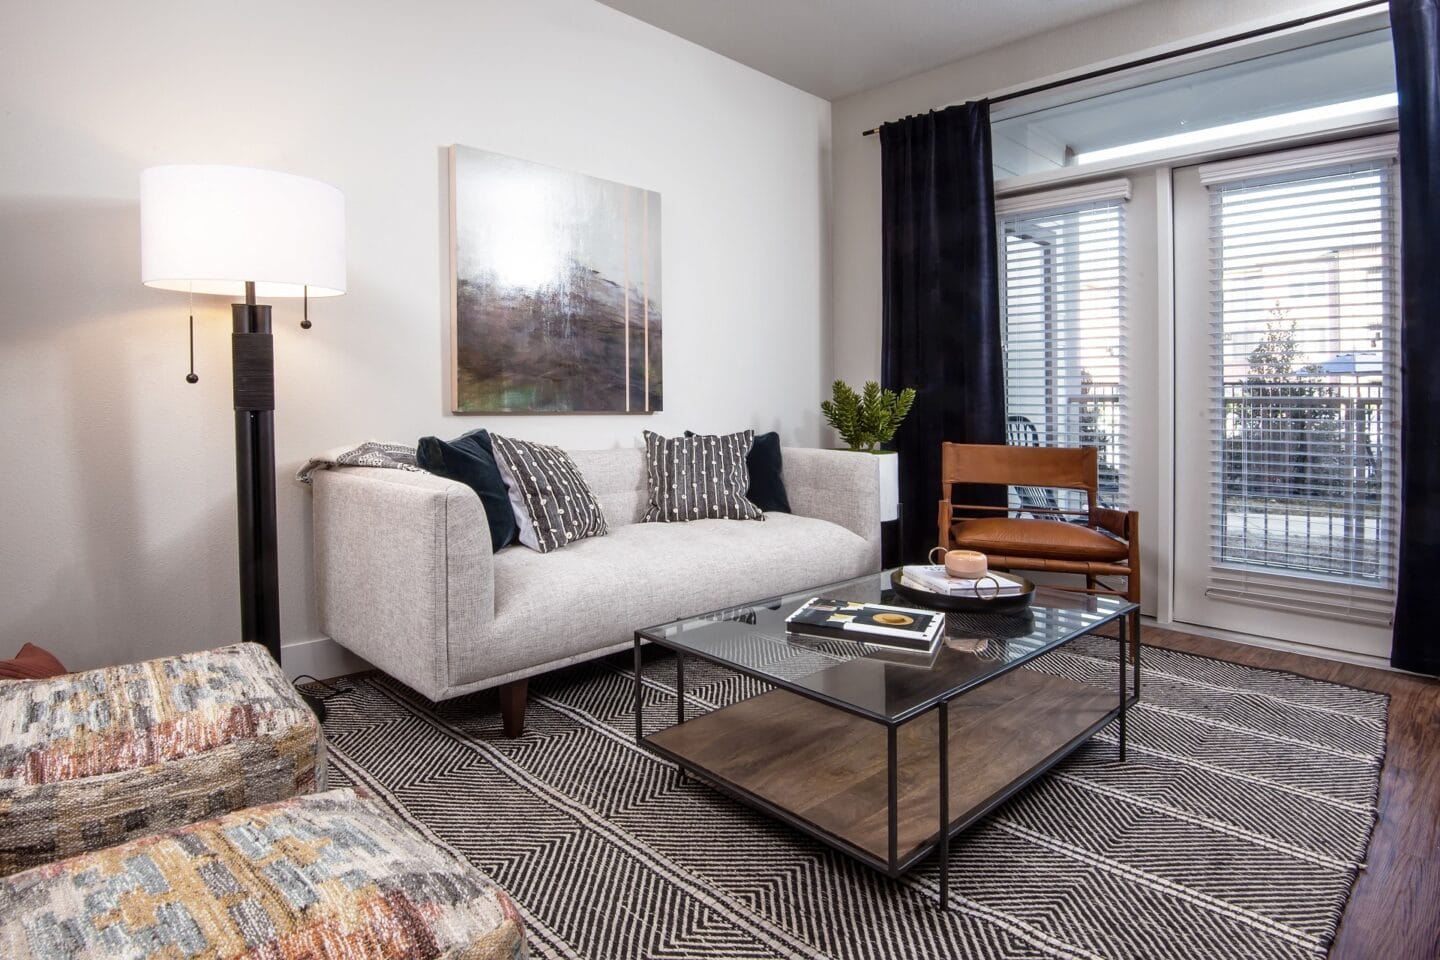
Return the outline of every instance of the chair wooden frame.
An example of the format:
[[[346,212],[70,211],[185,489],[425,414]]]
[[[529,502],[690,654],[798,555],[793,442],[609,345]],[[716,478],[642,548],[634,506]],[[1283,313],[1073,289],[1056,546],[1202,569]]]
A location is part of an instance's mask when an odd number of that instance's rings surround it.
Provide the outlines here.
[[[1078,557],[1028,557],[1021,555],[987,554],[991,565],[1000,569],[1084,575],[1085,587],[1055,584],[1061,590],[1122,597],[1138,605],[1141,595],[1139,512],[1108,509],[1098,505],[1098,454],[1094,448],[1065,448],[987,444],[946,443],[942,444],[941,500],[938,505],[939,545],[947,550],[956,548],[953,532],[956,511],[1028,515],[1036,518],[1079,521],[1090,528],[1108,533],[1125,541],[1129,553],[1124,561],[1099,561]],[[1017,507],[954,503],[957,485],[1003,486],[1022,486],[1084,491],[1087,503],[1084,510],[1027,506]],[[1131,617],[1132,658],[1139,658],[1138,610]],[[1106,584],[1100,577],[1125,577],[1125,589]]]

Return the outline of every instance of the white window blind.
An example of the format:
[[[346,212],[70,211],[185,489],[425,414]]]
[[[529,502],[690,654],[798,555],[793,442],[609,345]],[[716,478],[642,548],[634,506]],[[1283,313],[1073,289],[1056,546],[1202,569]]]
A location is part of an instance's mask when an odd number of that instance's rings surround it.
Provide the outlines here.
[[[1378,150],[1298,153],[1287,170],[1284,156],[1250,168],[1220,164],[1200,173],[1208,185],[1211,211],[1211,524],[1212,560],[1207,595],[1213,598],[1369,623],[1388,624],[1393,608],[1397,515],[1399,369],[1395,167],[1383,142]]]
[[[997,201],[1000,225],[1003,332],[1009,443],[1019,445],[1096,447],[1099,452],[1099,494],[1101,505],[1120,508],[1127,504],[1129,461],[1126,374],[1126,278],[1124,248],[1125,206],[1130,184],[1124,180],[1073,190]],[[1073,502],[1027,487],[1012,492],[1013,505],[1076,507],[1083,497]]]

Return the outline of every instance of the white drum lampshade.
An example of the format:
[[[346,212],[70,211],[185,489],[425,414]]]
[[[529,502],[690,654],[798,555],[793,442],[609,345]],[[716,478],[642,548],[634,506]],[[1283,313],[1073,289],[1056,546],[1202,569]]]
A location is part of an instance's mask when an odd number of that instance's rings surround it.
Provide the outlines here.
[[[245,296],[245,282],[254,282],[257,298],[311,297],[338,296],[346,291],[345,209],[343,193],[329,184],[287,173],[226,165],[167,165],[144,169],[141,179],[141,274],[145,285],[162,289],[237,297]]]

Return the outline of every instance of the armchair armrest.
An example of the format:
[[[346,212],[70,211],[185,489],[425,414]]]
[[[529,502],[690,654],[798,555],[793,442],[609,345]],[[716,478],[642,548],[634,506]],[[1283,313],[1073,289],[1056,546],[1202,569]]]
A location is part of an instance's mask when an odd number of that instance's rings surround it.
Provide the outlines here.
[[[880,570],[881,547],[879,489],[879,468],[876,456],[870,453],[802,448],[784,448],[782,452],[782,473],[788,498],[794,514],[830,521],[855,533],[871,544],[873,569]]]
[[[320,470],[314,477],[314,547],[317,602],[322,630],[337,642],[433,700],[443,698],[455,664],[478,656],[480,637],[494,618],[494,579],[488,527],[478,497],[465,485],[426,474],[366,468]]]

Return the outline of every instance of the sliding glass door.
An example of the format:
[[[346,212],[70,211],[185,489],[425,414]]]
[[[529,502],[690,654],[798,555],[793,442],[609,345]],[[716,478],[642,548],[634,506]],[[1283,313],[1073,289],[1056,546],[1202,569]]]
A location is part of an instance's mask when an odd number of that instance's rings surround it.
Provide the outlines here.
[[[1183,168],[1174,172],[1176,317],[1175,620],[1363,653],[1382,654],[1388,647],[1395,574],[1398,460],[1398,323],[1394,144],[1392,138],[1376,138]]]

